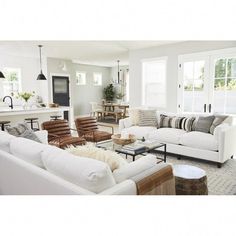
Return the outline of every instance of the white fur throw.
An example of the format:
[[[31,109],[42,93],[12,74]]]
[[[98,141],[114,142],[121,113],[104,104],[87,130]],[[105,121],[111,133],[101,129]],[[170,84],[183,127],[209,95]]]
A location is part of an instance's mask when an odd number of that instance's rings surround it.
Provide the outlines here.
[[[91,158],[107,163],[112,171],[121,167],[127,164],[128,164],[128,162],[115,152],[109,150],[105,150],[101,148],[94,147],[93,144],[86,144],[88,145],[73,147],[75,146],[72,146],[66,149],[69,152],[74,155],[78,156]]]

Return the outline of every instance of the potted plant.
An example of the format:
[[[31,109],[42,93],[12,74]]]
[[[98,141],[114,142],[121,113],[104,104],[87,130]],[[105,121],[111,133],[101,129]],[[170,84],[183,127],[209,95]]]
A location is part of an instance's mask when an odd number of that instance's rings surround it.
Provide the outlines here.
[[[111,84],[108,85],[108,86],[104,88],[103,95],[104,93],[104,98],[105,98],[107,102],[112,102],[114,100],[115,94],[114,86]]]

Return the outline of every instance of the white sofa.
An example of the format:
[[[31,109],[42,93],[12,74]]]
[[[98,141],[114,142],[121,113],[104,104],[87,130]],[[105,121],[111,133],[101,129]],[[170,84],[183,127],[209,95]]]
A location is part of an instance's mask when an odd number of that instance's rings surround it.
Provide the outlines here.
[[[160,171],[170,165],[164,164],[156,164],[155,156],[151,155],[143,157],[138,160],[112,172],[107,164],[103,162],[88,158],[74,156],[66,151],[49,145],[35,142],[27,139],[14,137],[4,132],[0,131],[0,194],[42,194],[69,195],[67,194],[90,195],[100,194],[107,195],[137,195],[137,186],[134,177],[144,173],[147,178],[154,171]],[[174,194],[174,177],[167,183],[171,185],[172,191],[165,192],[163,186],[159,186],[163,194]]]
[[[135,120],[133,117],[126,118],[119,121],[119,128],[120,132],[125,131],[131,134],[134,134],[137,138],[141,139],[143,136],[147,139],[154,139],[167,144],[167,152],[179,155],[187,156],[200,159],[211,161],[217,163],[218,167],[221,167],[221,164],[233,157],[234,154],[236,154],[236,126],[234,126],[235,119],[233,116],[229,116],[223,123],[216,127],[214,134],[206,133],[195,131],[188,132],[184,130],[180,129],[170,128],[160,128],[144,126],[142,127],[134,124]],[[160,119],[160,114],[163,114],[173,116],[181,116],[177,114],[169,113],[157,112],[157,123]]]

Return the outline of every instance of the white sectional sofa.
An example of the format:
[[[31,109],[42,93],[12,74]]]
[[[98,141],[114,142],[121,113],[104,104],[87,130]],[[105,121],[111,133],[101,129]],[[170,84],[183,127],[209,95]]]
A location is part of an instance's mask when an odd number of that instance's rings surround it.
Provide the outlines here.
[[[112,172],[106,163],[85,157],[78,157],[71,154],[66,151],[46,144],[45,140],[41,143],[26,139],[12,136],[4,132],[0,131],[0,194],[54,194],[58,195],[63,194],[93,195],[97,194],[112,195],[138,195],[136,182],[134,180],[135,177],[140,175],[147,177],[155,172],[160,171],[167,167],[171,166],[164,163],[157,165],[155,156],[150,155],[140,158],[140,159]],[[159,186],[160,194],[175,194],[174,183],[174,178],[171,173],[171,179],[168,180],[168,186],[170,186],[166,192],[165,190],[166,181]]]
[[[119,128],[120,132],[125,131],[128,133],[133,134],[138,138],[146,137],[144,139],[154,139],[167,144],[167,152],[179,155],[187,156],[200,159],[211,161],[217,163],[218,167],[221,167],[221,164],[233,157],[236,153],[236,126],[234,125],[235,117],[229,116],[224,122],[215,128],[214,135],[206,133],[195,131],[188,132],[182,129],[168,128],[161,128],[145,126],[139,126],[136,124],[134,124],[134,119],[131,117],[123,119],[119,121]],[[160,119],[160,114],[163,114],[171,116],[181,116],[177,114],[163,112],[157,112],[157,123]]]

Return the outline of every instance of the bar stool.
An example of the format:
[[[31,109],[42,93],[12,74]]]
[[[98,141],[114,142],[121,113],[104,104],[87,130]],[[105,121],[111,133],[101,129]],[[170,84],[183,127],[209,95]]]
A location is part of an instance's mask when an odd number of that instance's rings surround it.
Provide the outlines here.
[[[59,120],[59,118],[63,117],[60,115],[53,115],[49,117],[52,119],[50,120]]]
[[[38,119],[39,118],[25,118],[25,122],[29,124],[30,124],[31,129],[35,131],[41,130],[40,129]],[[34,128],[34,124],[37,124],[37,128]]]
[[[9,126],[10,122],[11,121],[0,121],[1,130],[4,131],[5,131],[5,127],[9,127],[10,125]]]

